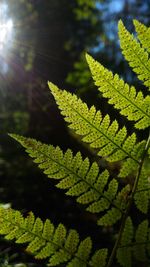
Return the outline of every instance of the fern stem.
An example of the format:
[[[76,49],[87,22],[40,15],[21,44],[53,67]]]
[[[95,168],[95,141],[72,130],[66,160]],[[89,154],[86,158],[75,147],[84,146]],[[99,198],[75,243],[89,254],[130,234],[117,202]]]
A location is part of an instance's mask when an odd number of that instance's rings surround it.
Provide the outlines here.
[[[106,266],[107,267],[111,267],[112,264],[116,254],[116,252],[119,246],[125,225],[126,221],[127,218],[132,204],[134,195],[136,192],[137,187],[138,183],[141,173],[145,158],[146,154],[150,144],[150,131],[149,134],[142,157],[140,161],[140,165],[138,169],[138,170],[131,193],[129,197],[126,210],[122,216],[120,229],[119,230],[118,236],[116,240],[115,244],[112,250],[110,257]]]

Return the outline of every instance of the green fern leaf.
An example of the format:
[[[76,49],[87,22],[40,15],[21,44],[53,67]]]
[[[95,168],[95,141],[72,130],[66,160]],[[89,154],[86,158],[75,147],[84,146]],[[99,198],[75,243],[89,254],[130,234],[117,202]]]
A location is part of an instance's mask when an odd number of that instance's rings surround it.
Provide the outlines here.
[[[133,172],[137,170],[137,163],[133,159],[135,156],[138,160],[139,158],[140,160],[143,154],[143,152],[145,148],[146,141],[142,141],[134,145],[134,147],[131,153],[132,157],[132,158],[129,158],[124,162],[119,174],[120,177],[124,177],[127,176]]]
[[[101,217],[98,221],[98,225],[110,226],[114,224],[119,220],[120,220],[122,214],[121,214],[120,210],[116,209],[116,207],[111,207],[111,209],[108,205],[107,208],[109,208],[106,213],[106,214]],[[127,199],[131,189],[129,185],[127,185],[117,194],[115,199],[114,199],[112,203],[118,207],[120,207],[122,211],[124,211],[126,207]],[[101,203],[100,207],[101,205],[103,206],[105,203],[104,201],[104,203],[103,205]]]
[[[66,236],[66,229],[63,224],[59,224],[55,231],[53,235],[53,242],[57,244],[57,246],[61,247],[63,244],[65,240]]]
[[[114,105],[115,108],[119,110],[122,115],[126,116],[128,120],[135,121],[135,127],[139,129],[143,129],[150,126],[150,96],[144,97],[141,91],[137,93],[135,88],[132,85],[131,89],[128,84],[123,81],[117,74],[113,75],[112,72],[103,67],[100,63],[94,60],[91,56],[87,54],[86,57],[89,66],[96,86],[98,86],[100,92],[102,93],[103,97],[107,98],[109,99],[108,103]]]
[[[69,252],[67,252],[62,249],[61,249],[53,255],[50,259],[48,266],[56,266],[62,263],[66,262],[70,259],[70,255],[67,253]]]
[[[89,258],[92,246],[92,243],[90,238],[89,237],[87,238],[83,241],[80,244],[77,252],[76,255],[77,258],[72,261],[68,266],[70,267],[74,266],[78,266],[79,263],[79,266],[86,266],[85,263]],[[91,266],[95,266],[97,265],[92,265],[93,263],[94,262],[90,261]],[[81,264],[81,261],[79,262],[80,257],[82,260],[83,258],[83,262]],[[98,261],[95,261],[95,264],[98,264]]]
[[[148,230],[148,221],[146,220],[144,221],[138,226],[135,237],[135,241],[136,243],[134,247],[134,250],[133,250],[135,258],[139,261],[146,261],[147,258],[146,253],[146,245]]]
[[[44,225],[42,234],[43,238],[47,238],[49,240],[52,235],[54,231],[54,225],[48,220],[46,220]]]
[[[132,265],[132,249],[129,245],[129,247],[125,246],[129,244],[132,242],[133,236],[133,226],[132,221],[130,217],[128,217],[126,221],[126,222],[122,236],[121,242],[121,246],[123,247],[118,248],[117,253],[117,259],[121,266],[126,267],[131,267]]]
[[[145,25],[140,22],[136,20],[133,20],[136,31],[138,35],[139,36],[137,36],[139,40],[143,46],[143,48],[147,49],[147,50],[150,54],[150,27],[146,27]]]
[[[47,174],[49,178],[53,178],[59,181],[56,187],[67,190],[66,195],[73,196],[77,197],[77,202],[87,206],[86,209],[93,213],[98,213],[103,212],[108,210],[111,206],[118,210],[117,211],[118,216],[113,212],[109,213],[109,217],[112,217],[109,222],[115,223],[120,219],[126,204],[126,199],[121,198],[122,193],[118,189],[118,183],[116,179],[113,179],[108,183],[109,173],[106,169],[101,174],[98,166],[95,161],[91,166],[88,158],[83,160],[80,151],[74,156],[69,148],[63,155],[63,153],[60,148],[49,145],[43,144],[33,139],[27,138],[21,136],[15,135],[10,135],[19,142],[25,147],[27,152],[30,156],[34,158],[34,162],[38,163],[40,168]],[[128,194],[126,189],[123,187],[122,192],[126,191],[127,195]],[[47,227],[51,227],[49,224]]]
[[[76,251],[79,243],[79,234],[74,230],[70,230],[65,243],[65,249],[71,251],[69,252],[73,255]]]
[[[148,225],[148,220],[144,220],[143,222],[139,224],[134,234],[133,233],[133,227],[131,219],[128,218],[126,222],[125,228],[122,237],[121,243],[117,253],[117,258],[120,264],[125,267],[126,266],[132,266],[132,265],[135,261],[140,262],[147,264],[143,266],[149,266],[147,265],[148,261],[148,257],[147,256],[150,252],[150,237]]]
[[[130,193],[131,189],[129,184],[126,185],[126,186],[122,188],[122,189],[118,194],[113,202],[115,205],[120,207],[122,209],[120,210],[124,210],[126,209],[127,199]]]
[[[148,155],[150,158],[150,147],[148,150]]]
[[[98,225],[110,226],[114,224],[119,220],[120,220],[122,214],[121,214],[120,210],[116,209],[116,207],[111,207],[107,206],[107,208],[109,208],[106,212],[106,214],[101,217],[98,221]],[[122,211],[124,211],[126,207],[127,201],[128,196],[130,192],[130,187],[131,186],[127,185],[116,195],[116,198],[114,198],[113,202],[112,202],[114,206],[120,207]],[[111,190],[113,194],[113,190],[111,188]]]
[[[32,241],[33,237],[32,237],[31,233],[26,232],[28,233],[24,233],[17,239],[16,243],[21,244],[26,243]]]
[[[148,189],[149,186],[148,177],[147,173],[143,169],[140,176],[137,188],[137,190],[134,196],[134,200],[137,207],[140,211],[146,214],[147,214],[149,205],[149,191],[144,189]]]
[[[61,113],[65,116],[65,120],[71,124],[68,126],[75,130],[77,134],[83,135],[83,140],[89,143],[94,148],[98,149],[98,155],[106,158],[110,162],[122,160],[128,158],[132,159],[132,162],[128,161],[128,166],[130,162],[130,170],[132,171],[136,169],[139,163],[139,159],[133,150],[134,157],[131,153],[136,144],[136,137],[135,133],[128,137],[126,135],[126,131],[125,127],[120,130],[116,131],[117,127],[115,126],[119,124],[115,121],[110,124],[110,119],[108,115],[106,115],[103,120],[100,111],[96,112],[96,108],[92,107],[88,109],[87,105],[80,100],[82,99],[78,99],[76,95],[72,95],[68,92],[59,90],[56,86],[49,82],[49,86],[55,98],[58,105],[62,112]]]
[[[77,266],[82,267],[86,267],[86,264],[83,262],[82,262],[77,258],[73,259],[67,266],[68,267],[76,267]]]
[[[96,251],[92,258],[90,262],[91,266],[96,266],[96,264],[100,263],[101,267],[105,267],[106,265],[107,254],[107,250],[105,249],[100,249],[102,250],[98,250],[97,253]]]
[[[92,242],[90,237],[87,238],[81,242],[78,248],[78,250],[76,254],[77,257],[81,258],[85,261],[87,261],[89,259],[92,247]]]
[[[150,62],[148,53],[142,48],[140,44],[127,30],[123,24],[122,21],[120,21],[118,26],[119,30],[119,35],[120,43],[122,50],[123,54],[125,58],[129,63],[129,65],[133,68],[134,72],[138,75],[138,78],[144,82],[145,86],[146,86],[150,88]]]
[[[35,220],[34,214],[31,212],[30,212],[28,217],[26,217],[24,221],[25,225],[26,228],[30,231],[33,227]]]
[[[98,225],[110,226],[116,223],[121,217],[121,212],[117,209],[113,207],[103,216],[103,217],[98,220]]]
[[[34,240],[31,241],[26,250],[28,252],[32,254],[36,253],[39,249],[45,245],[45,240],[41,240],[39,237],[35,237]],[[14,235],[13,240],[15,237]]]
[[[53,243],[47,243],[43,248],[42,247],[40,251],[38,251],[38,252],[35,256],[35,258],[39,260],[40,259],[44,259],[49,257],[53,254],[55,253],[55,247]]]
[[[92,246],[92,242],[90,236],[80,242],[78,233],[74,230],[67,231],[64,225],[60,224],[55,229],[51,221],[47,220],[43,223],[39,217],[35,219],[33,213],[30,213],[28,217],[24,218],[19,211],[16,211],[12,209],[8,209],[0,208],[0,234],[4,235],[9,240],[15,239],[16,243],[28,243],[26,250],[30,253],[34,255],[35,258],[40,259],[49,259],[49,266],[55,266],[64,263],[71,267],[74,266],[97,267],[101,258],[102,262],[102,266],[106,266],[103,264],[106,262],[107,254],[107,249],[101,249],[97,251],[91,256]]]

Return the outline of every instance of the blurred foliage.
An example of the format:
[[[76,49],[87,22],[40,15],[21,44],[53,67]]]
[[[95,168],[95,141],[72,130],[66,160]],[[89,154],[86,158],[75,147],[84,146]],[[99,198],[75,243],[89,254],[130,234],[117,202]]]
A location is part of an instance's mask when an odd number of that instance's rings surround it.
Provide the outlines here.
[[[82,19],[86,20],[90,18],[90,19],[93,25],[94,24],[96,23],[96,20],[94,16],[93,15],[93,10],[95,9],[95,5],[96,1],[94,0],[88,0],[90,1],[82,0],[78,0],[77,3],[78,5],[79,6],[74,9],[74,13],[76,16],[77,20],[84,20]]]
[[[16,157],[18,149],[10,145],[7,135],[7,132],[16,132],[24,134],[28,133],[29,127],[30,115],[28,105],[28,96],[27,92],[29,91],[28,82],[26,78],[31,72],[34,66],[35,56],[34,49],[37,39],[36,33],[33,35],[32,27],[36,28],[37,19],[38,17],[33,5],[32,5],[31,1],[25,0],[11,0],[8,5],[7,1],[0,1],[0,5],[6,5],[5,9],[6,13],[4,17],[7,19],[12,19],[13,23],[13,34],[11,42],[4,56],[1,51],[0,58],[0,131],[1,135],[0,150],[0,201],[15,203],[15,198],[21,197],[21,194],[24,190],[24,181],[21,182],[20,177],[26,174],[25,170],[29,164],[22,164],[18,170],[16,166],[22,159],[17,159]],[[30,260],[21,251],[17,252],[12,246],[2,239],[0,241],[0,266],[20,267],[31,266],[36,266],[36,264],[30,263]],[[28,265],[22,263],[28,261]],[[18,178],[20,182],[19,184]]]
[[[120,0],[92,1],[84,1],[76,0],[77,6],[74,13],[75,17],[76,25],[80,24],[82,31],[78,31],[84,36],[84,41],[82,42],[82,37],[79,37],[77,33],[73,31],[72,43],[70,41],[70,50],[73,55],[75,60],[72,71],[70,71],[67,77],[67,81],[72,87],[76,88],[76,92],[84,99],[87,94],[87,101],[91,98],[91,104],[95,102],[97,98],[97,94],[94,101],[94,97],[90,98],[93,90],[95,95],[94,85],[92,87],[89,78],[89,71],[87,67],[83,69],[83,56],[86,51],[90,53],[103,64],[114,72],[118,73],[122,76],[129,82],[134,83],[137,87],[137,81],[136,77],[130,70],[122,57],[119,45],[117,34],[118,31],[117,26],[119,19],[123,20],[129,30],[134,31],[133,27],[132,20],[136,18],[146,25],[150,25],[150,4],[149,0],[144,1],[128,0],[118,1]],[[83,49],[81,44],[80,49],[74,49],[74,38],[85,44]],[[86,27],[88,24],[92,25],[91,31],[86,32]],[[80,16],[79,14],[83,14]]]
[[[38,18],[38,14],[36,10],[35,11],[34,6],[31,2],[32,1],[25,0],[11,0],[9,4],[9,13],[12,18],[14,22],[15,28],[15,34],[13,42],[13,46],[12,57],[18,57],[19,63],[22,63],[21,66],[26,71],[30,71],[33,67],[35,57],[34,48],[35,45],[37,40],[37,35],[36,37],[35,32],[33,36],[33,28],[35,28],[37,23]]]
[[[34,6],[27,0],[13,0],[9,2],[9,5],[3,1],[0,4],[7,6],[5,17],[12,19],[13,23],[13,32],[11,48],[6,51],[6,54],[3,59],[1,54],[1,65],[5,66],[5,70],[1,67],[0,74],[1,79],[0,82],[0,131],[4,133],[8,131],[16,131],[19,133],[25,133],[28,131],[29,123],[28,98],[26,91],[28,90],[27,83],[25,83],[26,72],[30,72],[33,68],[34,62],[35,57],[34,48],[36,41],[36,35],[32,33],[32,27],[36,27],[38,17],[37,13],[34,9]],[[29,41],[27,46],[27,38]]]
[[[70,23],[67,26],[68,34],[68,38],[66,41],[65,47],[70,53],[70,58],[74,59],[72,60],[79,59],[81,53],[89,47],[98,45],[98,36],[102,30],[101,17],[101,12],[97,9],[95,5],[96,1],[83,1],[77,0],[75,1],[71,0],[69,4],[68,9],[70,9],[70,14],[69,19]]]
[[[40,267],[40,265],[35,264],[37,263],[28,262],[27,264],[22,262],[20,258],[23,256],[23,260],[24,262],[27,261],[27,257],[22,253],[22,255],[20,255],[12,250],[11,245],[7,243],[0,239],[1,244],[3,241],[3,246],[4,247],[0,246],[1,250],[0,255],[0,267]],[[5,243],[5,247],[4,245]]]

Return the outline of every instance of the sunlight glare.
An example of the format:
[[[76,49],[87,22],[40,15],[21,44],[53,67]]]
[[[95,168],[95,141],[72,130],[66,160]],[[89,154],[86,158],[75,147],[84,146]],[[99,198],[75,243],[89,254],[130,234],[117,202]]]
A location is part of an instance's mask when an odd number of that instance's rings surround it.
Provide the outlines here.
[[[4,49],[5,45],[7,45],[8,41],[9,43],[10,36],[12,32],[13,25],[13,21],[10,19],[5,23],[1,23],[0,21],[0,51]]]
[[[8,71],[8,62],[10,55],[10,49],[12,48],[14,36],[14,25],[13,20],[10,16],[9,9],[9,5],[3,1],[3,2],[0,3],[0,74],[6,74]]]

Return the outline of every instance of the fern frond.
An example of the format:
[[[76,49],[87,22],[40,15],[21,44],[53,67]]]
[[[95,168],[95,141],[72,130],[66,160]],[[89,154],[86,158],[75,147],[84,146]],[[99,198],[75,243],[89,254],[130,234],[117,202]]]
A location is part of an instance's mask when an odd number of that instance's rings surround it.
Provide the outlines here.
[[[101,249],[95,252],[94,255],[91,255],[92,249],[92,242],[90,236],[80,242],[79,235],[76,230],[67,231],[64,225],[60,224],[55,228],[51,221],[47,219],[44,223],[40,218],[35,218],[32,212],[25,219],[20,212],[12,209],[8,209],[0,208],[0,234],[5,236],[6,240],[11,240],[15,239],[15,243],[21,244],[28,243],[26,250],[30,253],[33,254],[36,259],[49,259],[49,266],[55,266],[61,264],[65,262],[67,267],[73,267],[77,266],[88,267],[97,267],[102,260],[102,266],[104,267],[106,263],[107,253],[107,249]]]
[[[126,222],[122,236],[121,243],[120,245],[123,247],[118,248],[117,253],[117,259],[121,266],[126,267],[131,267],[132,265],[132,247],[125,246],[131,243],[133,238],[133,225],[132,221],[130,217],[128,217],[126,221]]]
[[[133,69],[133,71],[137,74],[138,78],[144,82],[144,85],[150,88],[150,62],[148,53],[142,48],[140,44],[127,30],[123,24],[120,20],[118,25],[119,31],[119,35],[120,43],[122,50],[123,54],[125,58],[129,63],[129,64]]]
[[[82,136],[82,140],[90,144],[90,146],[98,150],[98,155],[106,158],[109,162],[113,162],[121,160],[126,159],[128,160],[126,164],[129,168],[128,169],[130,172],[136,169],[139,163],[140,156],[144,150],[144,146],[143,142],[136,145],[136,137],[135,133],[127,137],[127,132],[125,127],[118,131],[118,125],[117,121],[113,121],[110,125],[110,119],[107,114],[103,119],[100,111],[96,111],[95,107],[93,106],[89,109],[85,103],[78,99],[76,95],[73,95],[69,92],[58,89],[58,87],[51,83],[49,83],[49,86],[61,111],[61,114],[65,116],[65,120],[69,123],[69,127],[76,131],[76,133]],[[127,175],[123,172],[121,172],[121,178]],[[138,147],[138,153],[136,152]]]
[[[93,213],[98,213],[106,211],[106,215],[97,221],[99,225],[112,225],[120,219],[123,212],[126,206],[126,200],[129,193],[130,189],[129,185],[124,187],[121,191],[118,191],[118,183],[116,179],[113,179],[108,183],[109,173],[106,169],[101,174],[98,166],[95,161],[91,166],[88,158],[83,160],[80,151],[74,157],[71,150],[69,149],[63,154],[62,150],[58,147],[54,147],[51,145],[47,145],[33,139],[20,136],[16,135],[11,135],[14,139],[18,141],[24,148],[25,146],[27,152],[34,160],[49,178],[55,178],[58,182],[56,186],[61,189],[65,189],[67,195],[77,197],[77,202],[86,205],[86,210]],[[112,207],[112,212],[108,211]]]
[[[136,20],[133,20],[134,25],[137,33],[137,36],[143,47],[143,48],[147,49],[147,50],[150,54],[150,27],[146,27],[145,25],[140,22]]]
[[[119,78],[118,74],[113,75],[113,73],[107,69],[103,67],[100,63],[95,60],[89,55],[87,53],[86,58],[89,66],[96,86],[98,86],[100,92],[102,93],[103,97],[107,98],[109,99],[108,103],[113,105],[116,109],[120,110],[120,113],[125,116],[126,116],[128,120],[135,121],[135,127],[139,129],[144,129],[150,126],[150,96],[146,96],[145,99],[141,91],[137,93],[135,87],[133,86],[129,87],[129,85]]]

